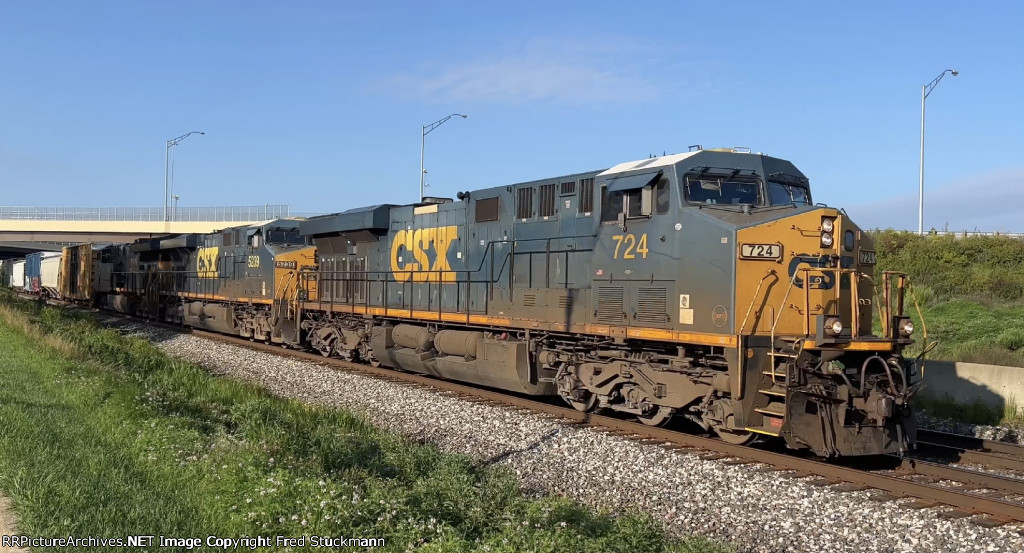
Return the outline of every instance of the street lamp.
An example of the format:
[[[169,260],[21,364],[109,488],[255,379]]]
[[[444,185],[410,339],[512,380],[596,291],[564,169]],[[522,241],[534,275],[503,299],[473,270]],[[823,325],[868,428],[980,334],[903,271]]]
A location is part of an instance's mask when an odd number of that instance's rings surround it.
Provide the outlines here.
[[[174,194],[172,196],[173,202],[173,206],[171,218],[172,221],[176,219],[177,215],[176,210],[177,210],[178,200],[180,199],[180,195]]]
[[[453,117],[461,117],[464,119],[469,116],[463,114],[453,113],[433,123],[421,127],[421,148],[420,171],[420,197],[422,202],[424,195],[425,180],[424,157],[425,136],[438,127],[446,122]]]
[[[920,153],[919,188],[919,234],[923,234],[924,200],[924,158],[925,136],[925,102],[927,97],[948,72],[954,77],[958,75],[958,71],[951,69],[947,69],[938,75],[936,78],[926,85],[922,86],[921,97],[921,120]]]
[[[165,179],[163,209],[163,218],[165,222],[169,220],[168,214],[169,192],[169,159],[170,149],[175,146],[188,137],[195,134],[205,135],[205,132],[199,131],[192,131],[190,132],[167,141],[165,151]]]

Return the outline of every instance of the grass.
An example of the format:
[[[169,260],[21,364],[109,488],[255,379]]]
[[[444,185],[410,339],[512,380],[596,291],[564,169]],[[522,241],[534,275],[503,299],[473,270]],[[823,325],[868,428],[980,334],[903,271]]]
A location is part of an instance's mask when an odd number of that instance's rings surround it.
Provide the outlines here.
[[[958,403],[948,399],[924,398],[919,397],[914,399],[915,407],[924,411],[930,416],[981,425],[995,425],[1020,429],[1024,429],[1024,410],[1012,403],[1006,405],[1000,410],[979,401],[969,404]]]
[[[927,325],[928,342],[937,341],[938,345],[928,354],[927,358],[1024,367],[1024,240],[999,236],[956,237],[948,235],[938,236],[886,230],[872,232],[878,255],[877,273],[884,270],[898,270],[908,273]],[[924,345],[920,318],[911,302],[909,310],[917,328],[920,342],[908,352],[916,356]]]
[[[47,536],[123,536],[144,534],[170,536],[317,536],[385,538],[384,551],[465,551],[720,552],[728,549],[700,538],[677,540],[666,535],[658,522],[640,513],[599,514],[563,497],[526,498],[510,473],[382,431],[353,414],[271,396],[262,389],[233,380],[213,377],[199,367],[168,357],[143,339],[125,337],[64,311],[0,297],[0,381],[0,490],[11,499],[23,534]]]

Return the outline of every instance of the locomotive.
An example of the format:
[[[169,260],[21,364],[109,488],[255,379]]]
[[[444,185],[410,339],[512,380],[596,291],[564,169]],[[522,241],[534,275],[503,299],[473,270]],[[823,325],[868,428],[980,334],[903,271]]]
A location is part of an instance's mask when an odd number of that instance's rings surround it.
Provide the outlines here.
[[[841,210],[812,202],[809,180],[789,161],[744,150],[698,150],[623,163],[609,169],[459,193],[457,201],[432,197],[411,205],[376,205],[298,221],[281,220],[204,235],[181,235],[95,250],[89,244],[65,249],[64,272],[76,281],[60,288],[66,295],[113,309],[220,332],[315,350],[323,354],[530,395],[557,396],[580,411],[611,410],[659,426],[681,416],[730,442],[744,444],[768,436],[823,457],[904,453],[914,448],[916,431],[910,399],[918,387],[914,364],[901,353],[912,342],[913,324],[904,312],[905,274],[876,271],[872,239]],[[874,313],[879,315],[881,332],[873,333]]]

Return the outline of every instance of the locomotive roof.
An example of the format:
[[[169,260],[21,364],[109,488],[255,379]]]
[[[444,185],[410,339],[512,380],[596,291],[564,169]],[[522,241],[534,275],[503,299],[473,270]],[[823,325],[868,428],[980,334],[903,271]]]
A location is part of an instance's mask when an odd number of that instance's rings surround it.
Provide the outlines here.
[[[652,169],[670,166],[701,152],[697,151],[668,155],[640,160],[621,163],[600,173],[598,176],[605,176],[640,169]]]

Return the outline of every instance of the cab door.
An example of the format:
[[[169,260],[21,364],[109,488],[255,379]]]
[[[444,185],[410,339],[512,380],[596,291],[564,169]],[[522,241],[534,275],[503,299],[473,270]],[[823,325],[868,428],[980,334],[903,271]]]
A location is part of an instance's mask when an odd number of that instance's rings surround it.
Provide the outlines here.
[[[661,171],[598,180],[601,219],[598,230],[598,238],[594,253],[593,322],[618,327],[666,328],[673,322],[668,298],[674,297],[674,268],[679,261],[667,239],[674,219],[670,216],[675,208],[671,198],[670,179]]]

